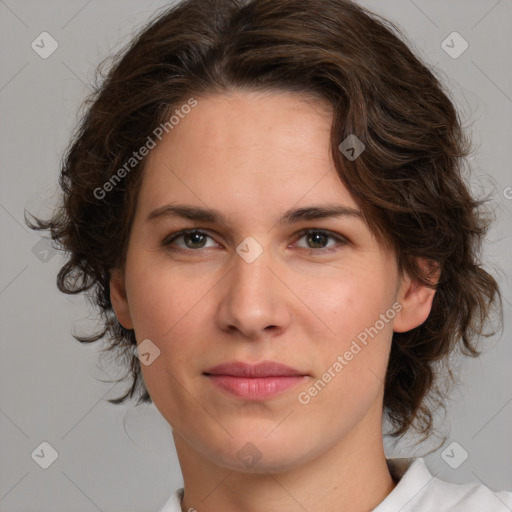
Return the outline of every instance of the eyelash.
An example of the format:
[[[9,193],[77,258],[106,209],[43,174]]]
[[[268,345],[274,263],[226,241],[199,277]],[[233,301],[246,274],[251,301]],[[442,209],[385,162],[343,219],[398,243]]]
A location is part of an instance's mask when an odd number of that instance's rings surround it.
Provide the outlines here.
[[[297,240],[298,241],[305,236],[311,234],[320,234],[325,235],[332,239],[336,240],[337,244],[335,246],[313,249],[315,248],[300,248],[306,250],[308,255],[315,255],[333,252],[339,250],[341,246],[347,245],[350,242],[344,237],[327,230],[323,230],[315,228],[307,228],[299,232]],[[171,246],[172,242],[187,234],[199,234],[204,235],[213,240],[213,238],[205,231],[198,229],[186,229],[171,234],[163,240],[162,245],[168,249],[173,251],[190,253],[199,251],[205,248],[191,249],[186,249],[174,247]]]

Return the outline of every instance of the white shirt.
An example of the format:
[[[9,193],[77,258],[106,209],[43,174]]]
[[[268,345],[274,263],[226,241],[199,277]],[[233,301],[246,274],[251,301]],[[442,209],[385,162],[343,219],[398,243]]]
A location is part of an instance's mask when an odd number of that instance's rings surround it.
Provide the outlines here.
[[[499,492],[494,492],[484,485],[476,483],[462,484],[455,484],[442,481],[431,475],[422,458],[414,459],[387,459],[390,472],[398,483],[393,490],[372,512],[512,512],[512,492],[503,491]],[[181,512],[181,501],[183,494],[183,488],[176,490],[165,505],[159,512]]]

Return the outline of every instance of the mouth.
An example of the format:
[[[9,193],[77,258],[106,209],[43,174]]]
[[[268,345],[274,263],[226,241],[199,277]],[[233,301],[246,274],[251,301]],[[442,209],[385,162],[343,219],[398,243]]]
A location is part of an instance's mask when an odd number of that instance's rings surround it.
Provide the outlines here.
[[[247,400],[264,400],[273,397],[291,389],[306,379],[309,374],[277,362],[267,361],[255,364],[251,364],[238,361],[215,366],[202,373],[217,387],[228,394]]]

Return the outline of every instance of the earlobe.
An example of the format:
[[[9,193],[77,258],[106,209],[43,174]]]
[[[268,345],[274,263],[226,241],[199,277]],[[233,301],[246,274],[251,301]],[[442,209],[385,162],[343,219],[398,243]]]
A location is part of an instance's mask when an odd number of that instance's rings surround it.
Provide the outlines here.
[[[110,297],[113,309],[120,324],[126,329],[133,329],[133,323],[132,323],[125,285],[124,272],[120,269],[113,269],[110,273]]]
[[[405,275],[401,284],[397,300],[403,307],[396,317],[393,326],[394,332],[407,332],[423,324],[427,319],[431,311],[432,305],[436,290],[423,284],[416,279],[412,279],[407,275]],[[440,271],[437,265],[435,270],[431,276],[431,282],[438,284]],[[419,264],[425,269],[432,266],[425,260],[421,259]]]

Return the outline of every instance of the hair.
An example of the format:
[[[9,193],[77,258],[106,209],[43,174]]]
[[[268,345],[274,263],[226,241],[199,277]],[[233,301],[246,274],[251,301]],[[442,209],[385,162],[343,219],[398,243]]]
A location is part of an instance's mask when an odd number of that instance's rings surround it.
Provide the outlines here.
[[[440,80],[404,43],[405,38],[394,24],[348,0],[186,0],[157,14],[114,59],[107,73],[103,74],[92,95],[84,102],[85,111],[64,156],[59,182],[62,189],[61,203],[48,220],[26,221],[32,229],[48,230],[56,246],[67,254],[57,278],[58,289],[70,295],[84,292],[100,313],[102,328],[91,336],[74,336],[78,341],[90,343],[105,337],[109,349],[128,358],[125,378],[131,374],[131,386],[123,396],[109,401],[118,404],[140,391],[138,403],[152,401],[143,382],[138,358],[132,354],[136,344],[135,333],[118,323],[111,304],[109,282],[111,269],[123,267],[145,161],[142,157],[110,187],[105,186],[151,137],[188,98],[235,91],[280,91],[304,94],[323,100],[332,107],[331,152],[339,177],[356,200],[373,234],[396,252],[399,271],[436,290],[429,318],[410,332],[394,333],[385,382],[384,410],[393,427],[390,436],[400,437],[411,427],[426,436],[432,430],[434,413],[445,397],[439,384],[440,367],[457,348],[465,355],[478,356],[477,338],[494,334],[484,332],[493,307],[502,315],[501,296],[497,282],[480,264],[481,245],[491,220],[483,207],[486,200],[473,198],[463,177],[464,162],[472,148],[454,106]],[[347,159],[337,147],[350,135],[356,135],[366,148],[357,159]],[[432,278],[436,269],[440,271],[438,283]],[[420,266],[418,257],[430,264]]]

